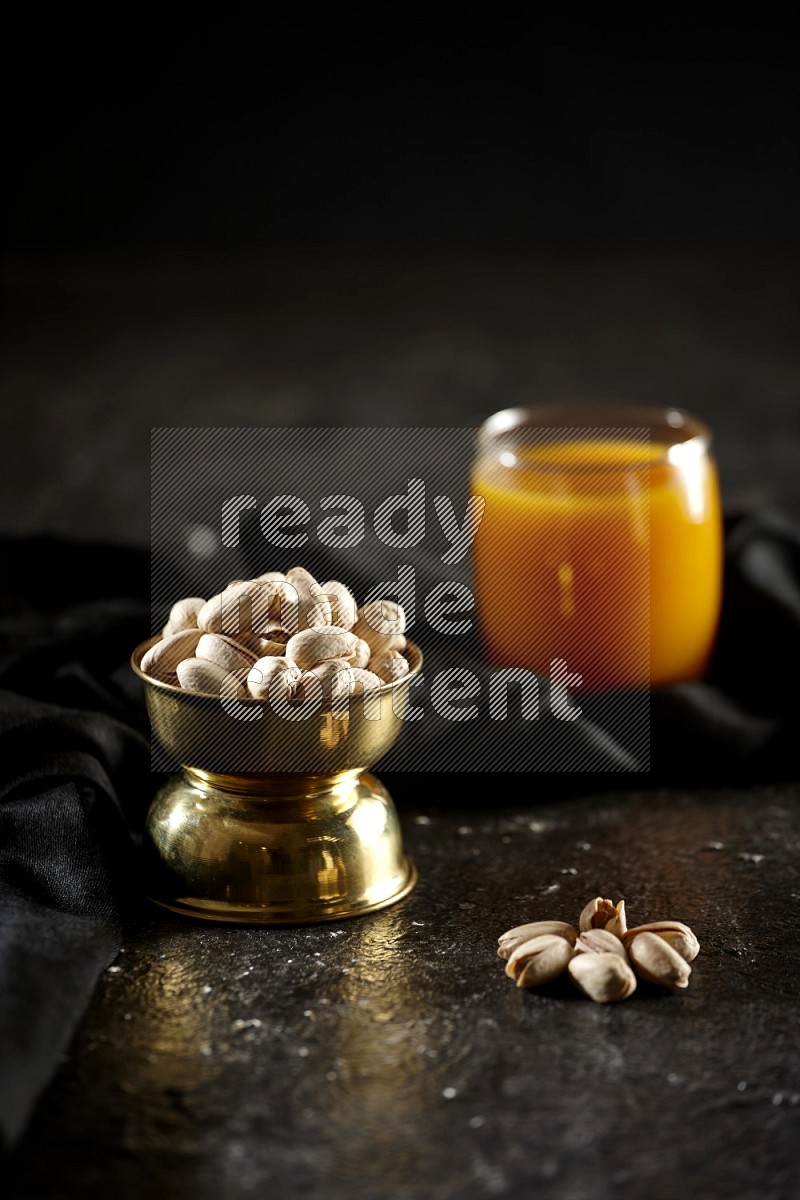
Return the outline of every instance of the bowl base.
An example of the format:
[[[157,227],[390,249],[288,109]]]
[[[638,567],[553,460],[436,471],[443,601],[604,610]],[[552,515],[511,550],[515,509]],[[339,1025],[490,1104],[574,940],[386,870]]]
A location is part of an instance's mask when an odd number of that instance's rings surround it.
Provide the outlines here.
[[[143,849],[144,865],[143,891],[155,903],[181,915],[217,922],[270,925],[318,923],[361,915],[394,904],[412,891],[418,875],[403,851],[401,832],[393,801],[384,786],[368,772],[347,772],[335,777],[301,776],[224,776],[186,769],[160,789],[148,812]]]
[[[407,896],[416,884],[418,878],[416,867],[407,859],[408,874],[406,882],[398,891],[381,900],[368,904],[346,904],[338,908],[332,907],[329,912],[316,911],[310,915],[291,915],[284,912],[275,912],[260,906],[230,905],[223,901],[169,901],[145,892],[146,898],[160,907],[180,915],[207,921],[235,924],[289,925],[322,923],[328,921],[336,921],[369,913],[390,906]]]

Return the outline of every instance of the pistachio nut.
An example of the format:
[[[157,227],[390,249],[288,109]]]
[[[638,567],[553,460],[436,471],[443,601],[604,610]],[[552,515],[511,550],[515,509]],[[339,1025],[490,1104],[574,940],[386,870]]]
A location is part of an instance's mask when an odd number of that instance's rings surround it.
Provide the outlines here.
[[[380,677],[384,682],[391,682],[402,677],[409,672],[409,663],[402,653],[396,650],[384,650],[371,657],[369,663],[369,669]]]
[[[185,659],[178,664],[176,673],[181,687],[186,690],[201,693],[208,696],[237,698],[242,699],[247,696],[246,686],[236,673],[230,672],[215,662],[205,659],[194,657]]]
[[[285,646],[285,655],[287,659],[295,662],[302,668],[310,668],[324,661],[341,660],[350,663],[354,657],[357,646],[357,639],[353,633],[334,626],[327,626],[319,629],[307,628],[292,636]]]
[[[578,953],[570,961],[568,965],[569,974],[581,991],[595,1001],[601,1003],[617,1002],[628,998],[636,989],[636,978],[625,958],[616,953]]]
[[[301,675],[300,686],[304,695],[310,682],[308,676],[314,676],[319,680],[322,690],[322,699],[326,710],[330,709],[334,715],[342,715],[348,711],[349,698],[354,688],[353,672],[348,664],[340,660],[329,660],[319,664]]]
[[[355,668],[367,669],[372,653],[369,644],[361,638],[357,638],[355,650],[351,665]]]
[[[357,618],[357,603],[350,589],[340,581],[330,580],[321,585],[321,590],[331,603],[332,615],[331,624],[347,630],[352,630]]]
[[[556,935],[566,939],[570,945],[574,945],[577,937],[577,932],[574,927],[565,922],[553,920],[542,920],[511,928],[498,938],[497,956],[507,960],[516,948],[526,942],[538,936],[545,935]]]
[[[260,635],[269,618],[277,584],[261,579],[231,583],[223,592],[209,599],[197,614],[197,625],[205,632],[223,633],[241,639],[252,633]]]
[[[250,696],[261,699],[269,699],[273,685],[276,693],[285,698],[290,697],[301,676],[300,668],[285,658],[278,656],[265,656],[255,662],[247,677],[247,689]]]
[[[638,976],[647,982],[666,987],[687,988],[691,969],[688,963],[675,948],[656,933],[646,931],[638,933],[631,941],[628,948],[629,958]]]
[[[174,602],[170,610],[167,623],[162,632],[163,637],[188,629],[197,628],[197,617],[199,612],[205,604],[205,599],[198,597],[187,597]]]
[[[173,682],[178,666],[182,660],[193,655],[203,632],[197,628],[190,628],[169,635],[156,642],[146,651],[141,660],[141,669],[143,673],[161,681]]]
[[[602,928],[621,938],[627,930],[624,900],[620,900],[615,907],[612,901],[597,896],[586,905],[580,915],[579,926],[581,932],[595,928]]]
[[[621,940],[606,929],[595,928],[585,931],[580,934],[575,944],[576,952],[581,953],[603,954],[608,953],[617,955],[627,961],[627,956],[625,948]]]
[[[373,672],[365,668],[353,667],[350,672],[351,676],[351,690],[352,694],[357,695],[379,688],[383,685],[383,680]]]
[[[405,635],[406,619],[405,612],[399,604],[387,599],[368,602],[358,610],[358,617],[352,631],[369,645],[371,657],[389,649],[401,651],[408,645]]]
[[[215,663],[223,668],[228,672],[247,672],[252,666],[256,660],[256,655],[233,639],[221,634],[204,633],[200,638],[193,655],[199,659],[204,659]]]
[[[283,655],[290,636],[289,632],[282,627],[280,620],[270,618],[266,622],[260,635],[251,635],[247,640],[246,645],[255,651],[257,657],[261,657],[273,655]]]
[[[563,974],[573,955],[573,948],[569,941],[564,937],[553,934],[538,935],[517,946],[507,961],[505,972],[510,978],[515,979],[518,987],[526,987],[539,986]]]
[[[624,944],[629,947],[632,940],[645,932],[651,932],[655,934],[675,949],[686,962],[691,962],[698,955],[700,947],[698,939],[688,926],[678,921],[667,920],[645,924],[631,928],[624,934],[623,939]]]
[[[321,586],[305,568],[296,565],[287,572],[287,584],[295,589],[297,600],[297,632],[308,628],[320,629],[331,625],[332,611],[331,603]],[[290,623],[286,627],[294,630],[294,626]]]

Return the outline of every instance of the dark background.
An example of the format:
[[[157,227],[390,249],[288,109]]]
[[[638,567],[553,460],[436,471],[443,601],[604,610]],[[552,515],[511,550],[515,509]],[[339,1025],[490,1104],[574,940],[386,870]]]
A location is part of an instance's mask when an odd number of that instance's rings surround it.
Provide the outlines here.
[[[591,235],[786,236],[796,232],[798,201],[793,37],[773,5],[768,20],[743,22],[653,17],[639,25],[605,12],[559,20],[532,12],[524,23],[503,15],[411,18],[390,8],[380,24],[363,16],[277,17],[260,28],[211,22],[170,30],[139,21],[113,31],[72,15],[16,47],[26,79],[12,127],[20,167],[12,184],[11,236],[14,244],[57,246],[245,246],[388,240],[510,242]]]
[[[798,208],[797,97],[787,6],[746,22],[651,16],[639,25],[603,12],[590,17],[416,17],[392,9],[381,16],[273,17],[256,28],[242,19],[187,21],[182,29],[142,16],[107,25],[71,13],[19,25],[8,50],[12,118],[7,123],[4,428],[9,446],[2,525],[11,532],[50,530],[146,543],[149,429],[158,425],[471,424],[507,405],[593,398],[685,406],[713,424],[728,507],[774,504],[798,510],[796,229]]]

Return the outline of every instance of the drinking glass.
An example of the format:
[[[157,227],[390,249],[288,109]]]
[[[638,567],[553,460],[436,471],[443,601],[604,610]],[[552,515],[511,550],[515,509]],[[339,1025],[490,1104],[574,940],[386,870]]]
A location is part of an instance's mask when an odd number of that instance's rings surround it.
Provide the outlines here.
[[[722,527],[719,488],[708,426],[687,411],[618,405],[512,408],[492,415],[478,430],[471,476],[471,492],[486,502],[473,544],[473,580],[484,654],[490,664],[520,666],[548,675],[556,661],[579,680],[586,694],[694,680],[704,675],[712,652],[720,611],[722,578]]]

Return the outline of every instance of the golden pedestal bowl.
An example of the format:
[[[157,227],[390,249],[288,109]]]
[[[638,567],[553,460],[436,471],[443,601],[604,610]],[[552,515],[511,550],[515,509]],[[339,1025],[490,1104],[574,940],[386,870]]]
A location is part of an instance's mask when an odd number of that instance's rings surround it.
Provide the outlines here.
[[[182,768],[155,796],[147,815],[143,848],[146,892],[155,903],[182,914],[214,921],[266,924],[312,923],[354,916],[390,905],[408,894],[416,882],[416,871],[404,854],[398,818],[389,792],[367,769],[389,751],[401,729],[411,681],[421,671],[422,655],[416,644],[408,643],[409,675],[382,686],[369,703],[364,696],[351,696],[345,716],[319,711],[297,720],[276,712],[267,700],[250,699],[234,702],[235,716],[219,700],[157,681],[141,672],[141,658],[156,638],[138,645],[131,658],[132,669],[143,680],[152,732]]]

